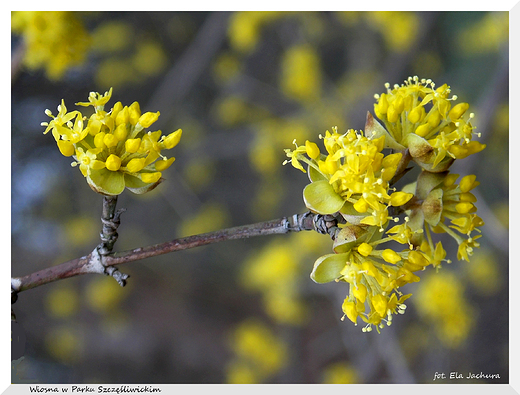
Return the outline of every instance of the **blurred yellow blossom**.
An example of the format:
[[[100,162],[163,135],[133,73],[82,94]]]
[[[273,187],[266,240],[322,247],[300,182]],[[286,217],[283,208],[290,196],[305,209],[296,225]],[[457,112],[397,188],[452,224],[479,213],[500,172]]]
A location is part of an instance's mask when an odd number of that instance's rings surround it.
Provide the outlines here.
[[[271,179],[274,172],[279,171],[279,153],[281,149],[291,142],[293,138],[303,140],[309,137],[311,130],[305,118],[301,117],[290,117],[285,119],[268,118],[259,123],[253,142],[250,147],[249,156],[250,162],[255,170],[260,174]]]
[[[59,284],[50,290],[45,299],[45,304],[50,314],[58,318],[69,317],[76,313],[79,307],[79,297],[76,289],[69,284]]]
[[[92,31],[92,49],[96,51],[111,53],[109,52],[123,51],[129,49],[133,43],[133,29],[130,23],[123,20],[111,20],[101,24]]]
[[[465,54],[472,55],[486,54],[492,52],[496,52],[505,46],[506,49],[509,38],[509,12],[488,12],[479,20],[463,30],[459,34],[457,42],[460,51]]]
[[[214,202],[210,202],[203,205],[196,214],[186,217],[180,226],[179,233],[182,236],[189,236],[208,232],[223,228],[229,225],[230,219],[229,213],[224,205]]]
[[[320,59],[318,54],[312,46],[308,45],[298,45],[288,49],[283,55],[281,67],[281,86],[282,90],[287,96],[302,102],[314,101],[321,96],[321,89],[322,81]]]
[[[26,48],[24,63],[29,69],[34,70],[40,68],[44,68],[48,77],[52,80],[59,80],[69,68],[80,65],[85,61],[91,43],[91,39],[80,18],[78,17],[79,13],[70,11],[11,11],[11,28],[14,33],[22,35]]]
[[[299,290],[294,282],[290,282],[285,286],[276,286],[268,288],[263,294],[263,299],[266,313],[275,320],[280,323],[292,325],[300,325],[306,322],[309,317],[308,309],[301,298]]]
[[[464,295],[464,286],[459,279],[454,273],[444,270],[444,271],[429,275],[416,290],[415,301],[419,314],[433,326],[438,337],[447,347],[454,348],[461,346],[468,336],[475,323],[475,312],[472,306],[470,306]]]
[[[358,23],[363,13],[358,11],[339,11],[335,12],[336,17],[343,23],[348,26],[353,26],[357,23]]]
[[[388,47],[391,51],[404,52],[410,49],[416,39],[416,34],[419,28],[421,22],[419,17],[416,12],[400,11],[371,11],[363,13],[363,15],[374,29],[380,32]]]
[[[155,76],[162,72],[167,67],[167,57],[164,51],[158,42],[151,40],[142,40],[137,43],[135,52],[132,57],[131,62],[136,72],[144,77]]]
[[[63,325],[58,327],[50,328],[45,334],[44,338],[47,351],[53,357],[63,362],[69,362],[81,358],[82,344],[82,339],[74,328],[68,325],[67,326]]]
[[[241,68],[240,60],[234,55],[226,52],[219,55],[216,59],[213,65],[213,74],[216,80],[220,82],[227,82],[237,76]]]
[[[75,216],[65,222],[63,232],[64,244],[68,246],[81,247],[95,242],[97,238],[97,233],[99,226],[99,221],[89,216],[84,215],[82,216]]]
[[[263,375],[257,372],[257,369],[250,362],[239,359],[233,359],[226,367],[226,380],[227,384],[260,384],[263,378]]]
[[[217,115],[220,122],[225,126],[235,126],[239,123],[243,122],[249,118],[248,116],[250,112],[250,106],[245,102],[243,98],[236,96],[229,96],[218,102],[216,108]]]
[[[85,291],[85,300],[88,306],[94,311],[101,313],[107,313],[118,309],[120,303],[127,294],[124,289],[120,286],[109,276],[98,277],[94,278],[87,284]]]
[[[121,87],[130,82],[136,82],[140,81],[139,76],[135,73],[131,63],[127,59],[120,57],[109,57],[101,60],[95,75],[96,86],[102,87],[111,86],[116,88]]]
[[[254,380],[254,383],[262,382],[266,379],[276,374],[286,366],[288,355],[287,345],[272,332],[269,327],[258,321],[250,319],[242,322],[235,329],[231,337],[231,347],[235,354],[235,359],[231,361],[228,367],[228,383],[252,383],[245,380]],[[244,367],[250,366],[251,370]]]
[[[322,374],[323,375],[322,384],[358,384],[360,383],[357,371],[350,364],[342,362],[337,362],[325,367]]]
[[[509,229],[509,205],[508,201],[500,201],[502,202],[497,202],[493,207],[493,212],[502,225],[503,226],[507,229]]]
[[[502,284],[501,271],[495,254],[488,250],[482,250],[475,254],[475,255],[471,262],[471,264],[465,267],[466,274],[473,287],[477,289],[482,293],[489,296],[498,292]]]
[[[272,11],[240,11],[233,13],[230,19],[228,30],[228,35],[231,46],[237,50],[243,52],[249,52],[255,49],[256,45],[259,40],[263,26],[267,23],[277,19],[283,14],[282,12]]]
[[[192,189],[196,192],[200,191],[211,185],[211,183],[214,179],[216,172],[215,164],[213,160],[209,158],[197,157],[196,160],[190,161],[184,169],[183,174],[186,180],[189,184]]]
[[[241,281],[246,287],[254,289],[268,288],[278,283],[284,285],[292,277],[297,273],[298,261],[295,257],[293,252],[288,243],[278,240],[274,240],[265,248],[251,256],[244,265],[245,268],[242,274]]]
[[[246,289],[261,292],[263,303],[266,313],[278,322],[293,325],[300,325],[308,319],[308,310],[301,296],[300,283],[304,277],[305,269],[302,265],[307,257],[325,250],[324,240],[319,235],[308,232],[299,232],[288,235],[285,240],[274,240],[244,261],[239,280],[241,285]]]

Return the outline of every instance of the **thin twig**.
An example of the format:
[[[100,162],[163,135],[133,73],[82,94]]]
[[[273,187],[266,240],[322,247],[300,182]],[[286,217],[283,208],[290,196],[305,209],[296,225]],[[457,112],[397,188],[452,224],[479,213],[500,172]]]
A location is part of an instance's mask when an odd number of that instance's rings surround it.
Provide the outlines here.
[[[96,251],[99,257],[104,273],[111,276],[122,286],[126,286],[126,281],[129,275],[122,273],[114,266],[108,266],[106,263],[106,256],[111,253],[118,236],[117,230],[120,224],[120,214],[126,210],[124,209],[116,210],[117,200],[117,196],[103,196],[103,205],[101,221],[102,221],[101,244],[96,247]]]
[[[107,268],[117,265],[165,254],[229,240],[243,239],[258,236],[296,232],[304,230],[315,230],[315,220],[316,214],[304,213],[269,221],[219,230],[202,234],[177,239],[167,242],[116,253],[111,253],[101,256],[97,247],[88,255],[21,277],[11,279],[12,292],[17,293],[58,280],[89,273],[106,273],[111,274]],[[329,223],[331,230],[334,224]]]

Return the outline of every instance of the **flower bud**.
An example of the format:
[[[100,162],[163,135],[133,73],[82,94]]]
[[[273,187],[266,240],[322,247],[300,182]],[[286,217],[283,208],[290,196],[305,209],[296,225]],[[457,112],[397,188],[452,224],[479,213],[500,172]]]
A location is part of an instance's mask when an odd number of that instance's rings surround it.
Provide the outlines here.
[[[382,257],[386,262],[394,264],[402,260],[401,256],[394,251],[390,249],[385,249],[382,254]]]
[[[413,197],[413,193],[398,192],[394,192],[390,197],[390,204],[393,206],[400,206],[406,203]]]
[[[117,155],[113,154],[112,154],[107,158],[106,163],[106,168],[111,171],[118,171],[121,165],[121,160]]]
[[[357,284],[357,287],[352,287],[352,293],[356,299],[357,299],[362,303],[364,303],[367,295],[367,289],[365,285],[361,284]]]
[[[105,134],[105,132],[100,132],[94,136],[94,145],[98,148],[104,148],[105,146],[104,140]]]
[[[161,172],[156,172],[152,173],[141,173],[141,180],[146,183],[154,183],[158,181],[161,177]]]
[[[174,157],[164,160],[160,160],[155,162],[155,166],[156,170],[161,171],[163,171],[170,167],[171,165],[175,160],[175,158]]]
[[[363,243],[358,246],[358,251],[361,255],[366,257],[372,252],[373,248],[370,244],[364,243]]]
[[[103,139],[103,143],[109,148],[117,146],[118,140],[113,134],[105,134],[104,138]]]
[[[117,140],[118,141],[122,141],[126,139],[127,135],[127,129],[126,124],[121,124],[115,129],[114,134],[114,135]]]
[[[350,321],[356,323],[358,315],[358,312],[356,308],[356,304],[353,302],[349,302],[346,298],[342,305],[342,309],[344,313]]]
[[[372,303],[377,313],[382,317],[386,316],[387,304],[388,302],[386,297],[380,294],[378,294],[372,297]]]
[[[459,185],[462,193],[468,192],[472,189],[479,185],[479,182],[476,182],[476,175],[465,175],[461,180]]]
[[[425,116],[425,111],[423,106],[419,105],[410,111],[408,118],[410,122],[415,123],[421,122],[423,120]]]
[[[306,148],[306,152],[309,157],[313,159],[315,159],[319,157],[320,153],[320,151],[316,143],[315,143],[308,140],[305,143]]]
[[[182,131],[183,130],[179,129],[178,130],[169,134],[164,140],[162,144],[165,149],[170,149],[176,146],[179,142],[182,135]]]
[[[136,173],[143,169],[145,165],[145,158],[134,158],[129,161],[126,167],[128,171],[132,173]]]
[[[72,156],[75,152],[75,150],[74,146],[70,141],[60,140],[57,143],[59,149],[62,154],[66,157]]]
[[[129,139],[125,141],[125,148],[126,152],[130,153],[134,153],[137,152],[141,144],[141,139],[139,138],[135,138],[137,139]]]
[[[469,107],[469,103],[460,103],[456,105],[449,111],[448,116],[452,121],[462,118],[460,117],[466,112]]]
[[[130,118],[129,111],[128,107],[126,106],[117,114],[116,119],[116,125],[119,125],[123,123],[128,123]]]
[[[414,133],[422,137],[425,137],[431,130],[432,129],[428,122],[427,124],[422,124],[417,127]]]
[[[141,112],[140,107],[138,102],[134,102],[130,105],[129,110],[129,120],[131,124],[135,126],[138,122],[141,116]]]
[[[138,121],[138,122],[143,128],[147,128],[151,126],[154,122],[156,122],[160,114],[159,110],[155,113],[151,112],[146,112],[145,114],[141,115]]]

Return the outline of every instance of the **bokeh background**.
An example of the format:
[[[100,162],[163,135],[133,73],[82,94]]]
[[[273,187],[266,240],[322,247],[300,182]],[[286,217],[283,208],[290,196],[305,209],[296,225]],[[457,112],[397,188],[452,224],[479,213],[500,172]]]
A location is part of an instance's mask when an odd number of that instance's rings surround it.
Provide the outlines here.
[[[127,264],[119,268],[132,277],[123,289],[110,277],[85,275],[22,292],[13,308],[17,328],[26,335],[24,355],[13,362],[12,382],[50,383],[431,383],[436,372],[499,374],[501,378],[477,382],[509,383],[508,214],[509,68],[509,12],[101,12],[43,13],[13,12],[12,17],[11,201],[12,276],[22,276],[91,252],[99,242],[101,198],[90,189],[81,174],[59,152],[51,135],[42,135],[45,108],[54,111],[63,98],[70,111],[78,101],[86,101],[89,92],[115,89],[110,103],[139,101],[142,110],[162,112],[154,127],[166,133],[183,128],[182,141],[172,152],[177,161],[164,174],[166,181],[149,194],[137,196],[125,191],[117,204],[125,209],[115,250],[126,250],[193,234],[305,212],[301,192],[308,178],[290,166],[283,166],[284,148],[313,139],[331,127],[363,129],[367,111],[373,111],[374,94],[384,92],[384,82],[399,83],[414,75],[450,85],[459,100],[470,103],[485,151],[454,164],[453,172],[476,175],[482,184],[477,189],[479,215],[486,221],[480,247],[469,263],[456,261],[456,245],[447,240],[448,257],[454,261],[437,273],[431,268],[421,274],[421,282],[405,286],[404,293],[412,293],[406,313],[395,318],[392,326],[367,334],[342,317],[341,304],[348,290],[346,284],[315,284],[308,278],[315,259],[331,250],[328,236],[307,232],[226,242]]]

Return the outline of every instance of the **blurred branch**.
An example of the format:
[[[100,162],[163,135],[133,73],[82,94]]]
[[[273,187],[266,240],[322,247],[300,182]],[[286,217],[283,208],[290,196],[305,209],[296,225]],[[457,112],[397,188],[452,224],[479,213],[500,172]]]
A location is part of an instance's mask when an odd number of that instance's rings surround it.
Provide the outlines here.
[[[288,217],[247,225],[229,228],[192,236],[177,239],[167,242],[120,252],[103,254],[103,249],[96,247],[91,254],[21,277],[11,279],[12,292],[17,293],[58,280],[88,273],[107,273],[113,275],[113,270],[106,269],[116,265],[165,254],[229,240],[234,240],[276,234],[285,234],[292,231],[296,232],[304,230],[315,230],[323,233],[324,226],[332,232],[336,229],[331,222],[323,222],[323,216],[307,212]]]
[[[231,13],[229,12],[211,12],[198,34],[179,60],[175,64],[171,70],[167,73],[162,83],[158,88],[150,100],[149,104],[149,108],[155,108],[162,113],[167,114],[171,113],[170,109],[183,100],[204,70],[206,66],[214,55],[220,48],[221,44],[226,36],[227,28],[227,21]],[[157,123],[168,121],[164,118]]]
[[[12,54],[11,61],[11,84],[13,84],[19,74],[22,67],[24,57],[26,48],[25,42],[22,40]]]
[[[477,198],[479,215],[484,221],[486,225],[491,227],[492,231],[486,231],[485,236],[495,247],[506,255],[509,255],[509,232],[497,218],[487,204],[484,197],[477,191],[473,191],[474,196]]]

